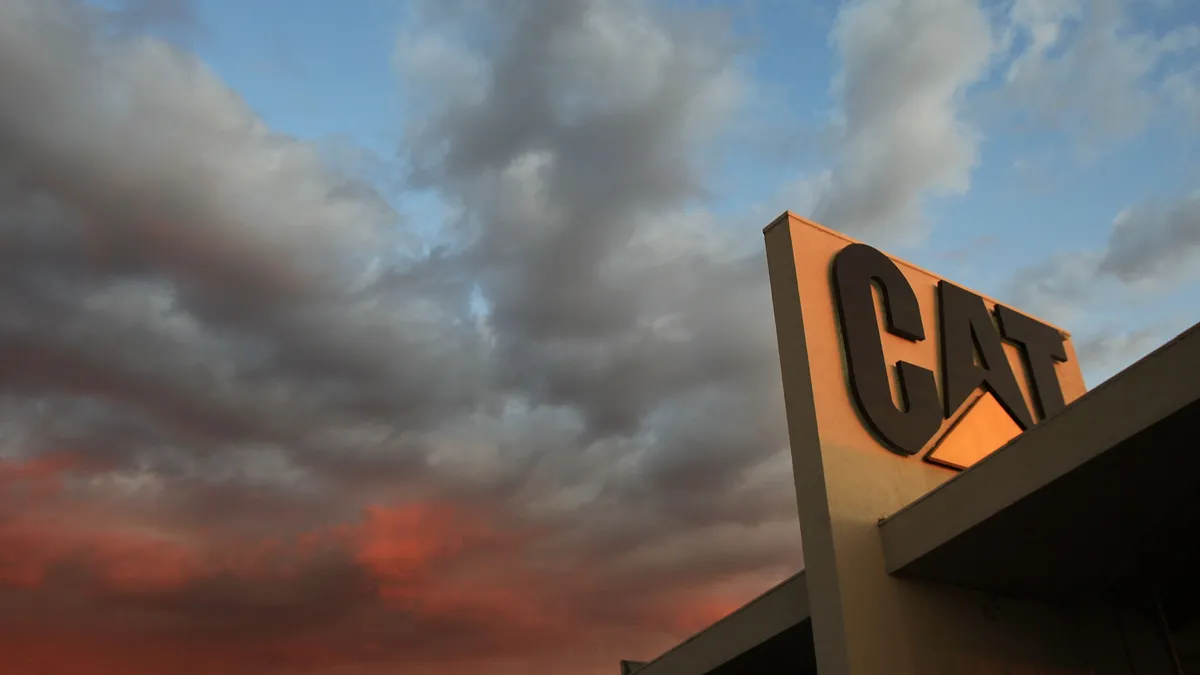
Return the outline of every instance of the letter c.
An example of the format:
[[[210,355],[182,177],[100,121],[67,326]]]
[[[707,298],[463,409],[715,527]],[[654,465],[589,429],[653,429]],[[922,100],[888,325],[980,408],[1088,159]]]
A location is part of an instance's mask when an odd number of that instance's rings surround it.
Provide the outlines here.
[[[936,380],[933,371],[901,360],[896,365],[902,404],[899,408],[894,402],[878,324],[872,287],[876,283],[881,290],[886,329],[889,333],[914,342],[926,339],[916,294],[899,268],[887,256],[866,244],[851,244],[837,254],[832,264],[833,288],[839,314],[843,344],[849,377],[849,388],[865,421],[889,450],[906,456],[918,453],[941,426],[943,419]]]

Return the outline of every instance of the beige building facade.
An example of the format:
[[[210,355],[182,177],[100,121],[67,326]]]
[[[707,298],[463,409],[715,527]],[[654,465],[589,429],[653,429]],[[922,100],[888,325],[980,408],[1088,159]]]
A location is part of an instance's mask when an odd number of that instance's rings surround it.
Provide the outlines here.
[[[1178,675],[1200,671],[1200,416],[1200,323],[1094,390],[1086,391],[1071,338],[1064,330],[788,212],[764,229],[806,569],[707,629],[649,662],[621,662],[622,675],[792,674],[849,675]]]

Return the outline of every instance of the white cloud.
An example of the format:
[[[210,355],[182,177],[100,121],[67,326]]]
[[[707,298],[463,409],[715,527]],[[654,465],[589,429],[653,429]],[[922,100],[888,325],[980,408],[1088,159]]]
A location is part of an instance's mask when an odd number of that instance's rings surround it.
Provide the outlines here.
[[[1176,118],[1183,127],[1195,133],[1200,133],[1200,64],[1173,72],[1166,76],[1163,82],[1163,91],[1166,101],[1170,107],[1169,113]]]
[[[409,86],[405,93],[446,104],[464,102],[470,104],[479,102],[483,97],[487,83],[486,63],[463,41],[445,33],[414,29],[404,32],[397,41],[393,55],[393,66]]]
[[[910,241],[928,230],[921,213],[921,201],[924,196],[964,194],[970,184],[970,171],[977,162],[978,134],[961,120],[960,105],[964,90],[981,76],[994,47],[986,15],[974,0],[857,0],[842,7],[833,34],[843,68],[834,84],[840,107],[837,149],[830,174],[814,176],[795,186],[799,197],[817,193],[814,216],[825,224],[850,233]]]
[[[1072,136],[1086,148],[1132,139],[1145,129],[1161,110],[1163,89],[1158,70],[1168,56],[1192,55],[1200,44],[1200,26],[1182,25],[1159,35],[1130,26],[1122,0],[1016,0],[1010,11],[1006,43],[1017,48],[1005,74],[1006,83],[1000,91],[1002,106],[1029,113],[1036,120]]]

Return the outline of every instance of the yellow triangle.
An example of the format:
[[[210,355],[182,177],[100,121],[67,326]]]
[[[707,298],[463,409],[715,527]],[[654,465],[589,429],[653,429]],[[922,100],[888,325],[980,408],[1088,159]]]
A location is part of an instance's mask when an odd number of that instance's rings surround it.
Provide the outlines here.
[[[960,470],[968,468],[1006,444],[1021,433],[1022,429],[991,393],[984,391],[971,402],[925,456],[925,461]]]

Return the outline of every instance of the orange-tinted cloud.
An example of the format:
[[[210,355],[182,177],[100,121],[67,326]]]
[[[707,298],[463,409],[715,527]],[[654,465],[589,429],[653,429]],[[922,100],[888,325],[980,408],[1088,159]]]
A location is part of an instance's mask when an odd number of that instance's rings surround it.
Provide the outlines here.
[[[172,529],[119,519],[99,503],[76,500],[61,486],[90,475],[65,456],[0,463],[0,492],[7,495],[0,531],[0,651],[26,675],[63,672],[134,675],[163,672],[207,674],[385,672],[406,665],[414,672],[469,672],[485,663],[537,664],[579,653],[602,661],[625,653],[621,649],[657,649],[722,617],[755,590],[663,586],[659,592],[630,598],[611,597],[603,568],[556,569],[539,564],[538,548],[553,544],[554,531],[508,526],[501,512],[431,501],[368,506],[355,520],[291,535],[255,539],[222,534],[221,527]],[[20,493],[22,509],[13,509],[13,495],[25,484],[56,487]]]

